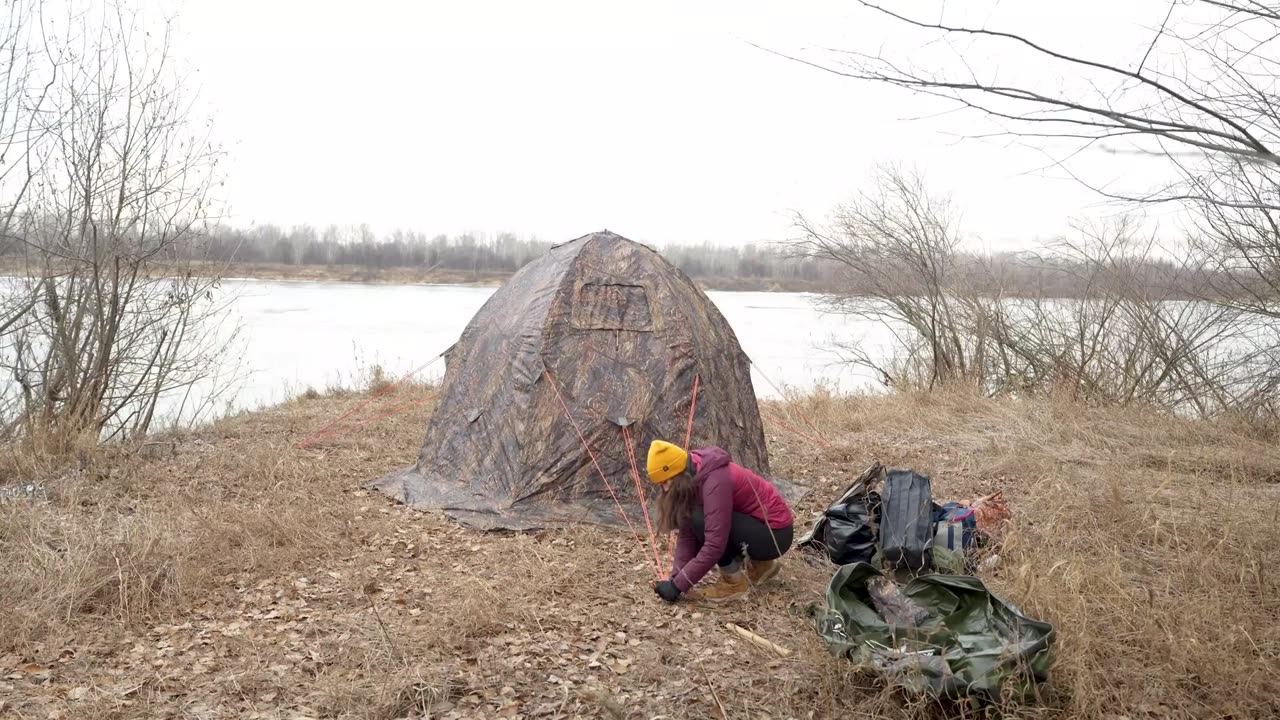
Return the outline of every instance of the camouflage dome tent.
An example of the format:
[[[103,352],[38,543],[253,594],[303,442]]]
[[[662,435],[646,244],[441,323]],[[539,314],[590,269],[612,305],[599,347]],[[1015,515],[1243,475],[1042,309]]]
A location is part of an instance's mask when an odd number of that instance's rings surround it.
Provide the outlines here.
[[[709,298],[684,274],[651,249],[605,230],[559,245],[520,270],[484,304],[446,355],[446,370],[438,404],[415,465],[372,482],[371,486],[418,509],[440,509],[460,522],[484,529],[531,529],[577,522],[623,524],[617,508],[565,410],[572,416],[629,515],[638,518],[637,497],[622,429],[629,426],[641,474],[648,443],[655,438],[684,441],[695,381],[699,377],[692,444],[724,446],[737,462],[767,474],[767,452],[748,362],[731,328]]]

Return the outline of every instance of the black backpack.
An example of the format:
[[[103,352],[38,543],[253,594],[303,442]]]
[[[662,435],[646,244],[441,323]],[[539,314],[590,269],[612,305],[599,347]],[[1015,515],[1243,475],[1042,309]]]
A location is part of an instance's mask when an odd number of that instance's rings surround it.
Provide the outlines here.
[[[880,548],[885,568],[917,572],[931,568],[934,533],[933,519],[936,509],[931,496],[931,484],[929,478],[909,470],[889,470],[883,485],[879,534]]]
[[[883,467],[876,462],[847,486],[841,496],[831,504],[806,533],[798,539],[796,546],[821,551],[835,564],[842,565],[858,562],[871,562],[878,550],[876,527],[879,523],[880,507],[880,495],[870,488],[875,487],[883,477]]]
[[[879,493],[872,491],[837,501],[824,512],[825,522],[821,540],[832,562],[839,565],[863,562],[870,563],[876,552],[876,527],[879,523],[881,500]]]

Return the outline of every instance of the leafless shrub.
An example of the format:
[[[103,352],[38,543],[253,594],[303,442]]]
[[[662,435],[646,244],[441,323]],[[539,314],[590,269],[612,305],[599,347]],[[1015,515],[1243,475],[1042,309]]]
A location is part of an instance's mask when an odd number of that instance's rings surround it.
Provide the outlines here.
[[[876,362],[854,342],[841,347],[847,359],[876,368],[888,386],[931,389],[939,384],[967,383],[987,393],[1058,393],[1091,403],[1152,405],[1206,417],[1229,413],[1241,413],[1261,422],[1271,422],[1275,415],[1268,401],[1280,376],[1271,350],[1277,339],[1247,306],[1231,303],[1190,301],[1185,296],[1209,292],[1218,268],[1194,253],[1179,264],[1160,261],[1161,250],[1153,239],[1139,237],[1132,219],[1078,227],[1078,239],[1062,240],[1048,249],[1052,262],[1040,264],[1070,276],[1067,282],[1085,290],[1085,298],[1006,297],[988,290],[1001,282],[993,273],[979,278],[971,262],[959,273],[959,235],[948,200],[930,196],[918,174],[892,167],[881,170],[875,190],[838,209],[831,224],[822,227],[799,217],[800,236],[792,251],[841,263],[853,284],[875,289],[868,297],[849,292],[826,297],[827,308],[881,323],[892,330],[900,349],[889,365]]]
[[[1276,371],[1257,342],[1255,316],[1232,306],[1180,299],[1179,290],[1197,287],[1209,274],[1191,261],[1170,268],[1154,282],[1137,275],[1161,251],[1152,239],[1137,237],[1135,225],[1123,218],[1113,223],[1079,227],[1079,240],[1060,242],[1053,250],[1072,259],[1071,266],[1084,273],[1077,280],[1091,288],[1091,300],[1059,302],[1035,299],[1001,304],[990,322],[994,353],[1000,360],[998,371],[987,383],[1012,380],[1015,387],[1030,389],[1050,387],[1080,400],[1123,405],[1138,403],[1191,412],[1206,417],[1228,412],[1255,411],[1254,398],[1273,384]]]
[[[918,174],[895,167],[881,168],[874,190],[837,209],[830,227],[820,227],[801,216],[796,219],[802,234],[791,247],[796,254],[833,261],[843,268],[845,283],[869,289],[866,294],[830,294],[823,299],[828,310],[886,322],[893,329],[905,328],[914,338],[898,338],[912,348],[918,342],[928,354],[927,384],[965,378],[971,376],[973,356],[967,351],[956,319],[962,300],[952,289],[952,277],[959,241],[949,201],[928,195]]]
[[[189,259],[199,253],[201,233],[211,211],[219,152],[193,114],[189,97],[177,89],[183,80],[172,66],[168,32],[152,34],[142,19],[117,3],[89,8],[70,7],[44,39],[41,72],[44,105],[21,148],[29,173],[18,194],[7,197],[5,237],[16,246],[23,271],[6,292],[11,308],[0,332],[0,367],[15,385],[3,430],[9,436],[68,438],[80,434],[109,439],[142,435],[163,415],[190,418],[210,409],[219,400],[214,375],[219,355],[235,337],[234,328],[224,326],[226,303],[217,272],[192,273]]]

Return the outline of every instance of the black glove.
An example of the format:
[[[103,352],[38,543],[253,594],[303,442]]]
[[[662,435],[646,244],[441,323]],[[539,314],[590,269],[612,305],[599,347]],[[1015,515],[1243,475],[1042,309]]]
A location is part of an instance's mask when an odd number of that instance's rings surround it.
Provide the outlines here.
[[[673,581],[669,579],[658,583],[655,587],[655,591],[665,602],[673,603],[677,600],[681,593]]]

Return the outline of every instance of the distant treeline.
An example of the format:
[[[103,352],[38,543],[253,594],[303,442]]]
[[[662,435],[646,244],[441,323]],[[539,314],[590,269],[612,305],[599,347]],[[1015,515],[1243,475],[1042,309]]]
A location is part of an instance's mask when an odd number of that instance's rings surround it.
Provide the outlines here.
[[[306,225],[287,228],[267,224],[248,229],[220,226],[176,246],[179,259],[215,262],[246,269],[248,275],[274,265],[273,275],[289,275],[293,267],[300,276],[316,276],[310,270],[328,268],[359,269],[368,279],[397,279],[409,274],[416,277],[492,279],[510,274],[548,251],[554,242],[507,233],[468,233],[451,236],[396,229],[379,237],[368,225],[328,226],[320,229]],[[822,257],[804,256],[785,244],[703,245],[668,245],[655,248],[696,281],[721,289],[780,289],[864,295],[879,291],[863,275],[848,272],[848,266]],[[958,253],[952,260],[943,284],[982,294],[1065,298],[1090,296],[1090,279],[1080,263],[1060,254],[1007,253],[988,255]],[[899,278],[903,294],[924,293],[891,258],[875,260],[887,276]],[[1172,275],[1173,265],[1149,260],[1136,273],[1155,287]],[[31,239],[0,239],[0,256],[21,256],[35,245]]]
[[[397,229],[379,237],[367,225],[315,227],[301,226],[286,229],[270,224],[247,230],[220,227],[209,233],[204,251],[210,260],[231,263],[319,266],[354,266],[372,269],[412,268],[453,273],[495,274],[512,273],[549,250],[554,243],[536,238],[522,238],[510,233],[486,234],[434,235]],[[835,280],[834,268],[820,260],[784,257],[776,249],[754,245],[721,247],[709,244],[694,246],[675,245],[658,248],[668,259],[694,278],[747,278],[757,280],[827,282]]]

